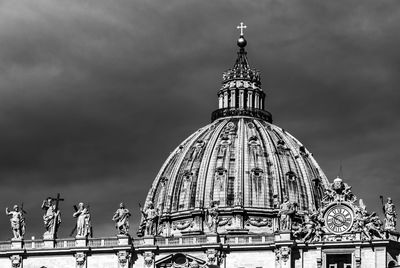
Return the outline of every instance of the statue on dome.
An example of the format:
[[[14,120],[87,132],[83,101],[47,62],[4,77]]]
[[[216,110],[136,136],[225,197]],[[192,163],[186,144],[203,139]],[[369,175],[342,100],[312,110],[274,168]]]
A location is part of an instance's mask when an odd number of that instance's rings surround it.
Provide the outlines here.
[[[45,212],[44,216],[43,214],[43,218],[45,229],[44,238],[48,238],[52,239],[56,238],[59,225],[61,224],[61,218],[60,211],[58,207],[59,201],[63,201],[58,194],[56,198],[49,197],[42,202],[41,208],[46,211]],[[55,203],[53,202],[56,201]]]
[[[125,203],[121,202],[112,219],[115,223],[117,229],[120,235],[129,235],[129,218],[131,215],[131,214],[128,209],[126,209],[124,204]]]
[[[394,205],[392,200],[391,197],[388,197],[387,199],[387,203],[383,206],[383,210],[385,217],[384,225],[384,229],[388,231],[395,231],[396,227],[397,215],[395,209],[395,205]],[[383,198],[384,197],[380,196],[382,203],[383,204]]]
[[[89,206],[85,206],[81,201],[78,205],[78,207],[74,206],[75,210],[74,214],[73,212],[73,218],[77,218],[76,227],[76,237],[84,237],[86,238],[90,236],[88,235],[92,235],[91,217],[89,209]]]
[[[212,233],[217,233],[218,226],[219,220],[219,216],[218,205],[216,201],[211,201],[210,206],[207,210],[207,224]]]
[[[157,210],[154,207],[153,203],[151,201],[147,201],[149,202],[146,202],[145,207],[143,210],[140,204],[139,204],[141,212],[144,218],[145,225],[145,229],[144,234],[146,236],[154,235],[155,232],[156,234],[156,220],[158,216]]]
[[[283,197],[283,201],[281,204],[280,203],[278,217],[279,215],[279,228],[282,232],[283,231],[291,230],[292,224],[292,218],[294,215],[296,211],[296,204],[289,201],[289,199],[286,195]]]
[[[11,215],[10,221],[13,234],[13,239],[18,240],[22,239],[25,233],[25,222],[23,209],[18,206],[19,205],[13,205],[13,210],[9,211],[8,206],[6,209],[6,213],[7,215]]]

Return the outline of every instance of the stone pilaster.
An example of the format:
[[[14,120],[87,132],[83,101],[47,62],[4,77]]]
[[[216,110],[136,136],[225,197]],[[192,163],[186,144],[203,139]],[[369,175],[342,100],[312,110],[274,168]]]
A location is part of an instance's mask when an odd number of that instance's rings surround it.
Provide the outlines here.
[[[317,256],[316,260],[317,264],[317,268],[322,268],[323,261],[322,256],[322,249],[321,247],[317,247]]]
[[[361,247],[359,246],[357,246],[354,252],[355,262],[355,268],[360,268],[361,266]]]

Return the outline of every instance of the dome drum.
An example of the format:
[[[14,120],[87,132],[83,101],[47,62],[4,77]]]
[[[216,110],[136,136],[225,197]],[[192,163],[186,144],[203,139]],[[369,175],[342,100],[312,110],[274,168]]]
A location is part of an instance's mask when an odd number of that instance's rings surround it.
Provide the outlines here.
[[[244,109],[230,108],[224,108],[222,109],[218,109],[213,112],[211,117],[211,121],[213,121],[220,118],[230,116],[247,116],[259,118],[264,120],[270,123],[272,123],[272,115],[267,111],[261,109],[251,108]]]

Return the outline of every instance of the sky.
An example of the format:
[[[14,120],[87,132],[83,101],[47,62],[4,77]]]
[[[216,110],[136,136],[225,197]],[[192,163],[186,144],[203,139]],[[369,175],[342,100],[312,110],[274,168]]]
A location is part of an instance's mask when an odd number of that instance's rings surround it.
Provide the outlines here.
[[[138,203],[143,203],[148,190],[160,167],[174,148],[193,132],[210,122],[211,112],[217,108],[217,92],[221,86],[222,72],[233,66],[236,57],[238,32],[236,27],[242,20],[247,26],[245,34],[250,65],[262,72],[262,88],[267,92],[266,106],[273,116],[274,123],[294,135],[310,150],[329,179],[334,180],[342,166],[342,177],[365,202],[368,210],[381,213],[379,195],[393,197],[394,203],[400,208],[399,162],[400,158],[400,52],[400,3],[396,0],[289,1],[285,0],[219,1],[186,1],[78,0],[0,0],[0,209],[23,203],[26,214],[27,229],[26,238],[41,238],[44,231],[41,206],[43,199],[60,193],[65,200],[60,205],[63,220],[58,237],[68,237],[74,226],[73,205],[82,202],[90,204],[95,237],[114,236],[116,232],[111,218],[122,200],[132,212],[130,233],[135,234],[140,215]],[[0,216],[0,240],[8,240],[12,237],[8,216]]]

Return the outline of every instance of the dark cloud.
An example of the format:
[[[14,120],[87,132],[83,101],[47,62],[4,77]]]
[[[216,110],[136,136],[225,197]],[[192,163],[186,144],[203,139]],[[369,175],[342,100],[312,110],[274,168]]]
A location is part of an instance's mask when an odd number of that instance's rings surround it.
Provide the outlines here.
[[[234,27],[242,20],[249,26],[246,32],[250,64],[262,72],[264,89],[267,93],[267,108],[273,113],[276,124],[286,129],[305,144],[313,153],[326,174],[331,178],[337,175],[341,161],[343,166],[344,177],[372,210],[379,210],[378,195],[400,196],[400,187],[396,182],[399,172],[400,123],[398,115],[400,57],[397,50],[400,45],[398,26],[400,22],[400,5],[395,1],[298,1],[171,1],[167,4],[162,1],[52,1],[48,0],[28,1],[2,0],[0,5],[0,175],[2,186],[0,190],[0,209],[22,201],[28,211],[28,236],[40,237],[43,232],[40,205],[43,198],[60,192],[66,199],[62,204],[63,222],[60,236],[67,236],[73,227],[72,205],[82,201],[91,203],[96,236],[114,235],[111,216],[122,199],[134,213],[133,225],[137,224],[139,215],[136,203],[143,201],[149,187],[169,152],[191,133],[209,122],[210,114],[217,106],[216,93],[220,86],[221,73],[232,66],[235,61],[237,32]],[[0,222],[2,240],[10,238],[6,215]]]

